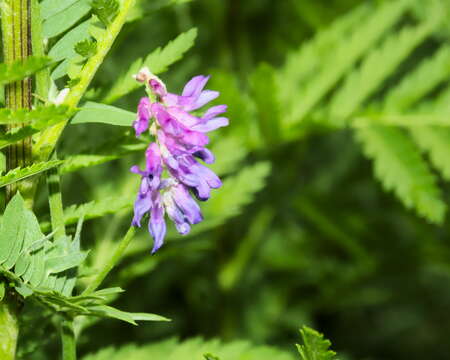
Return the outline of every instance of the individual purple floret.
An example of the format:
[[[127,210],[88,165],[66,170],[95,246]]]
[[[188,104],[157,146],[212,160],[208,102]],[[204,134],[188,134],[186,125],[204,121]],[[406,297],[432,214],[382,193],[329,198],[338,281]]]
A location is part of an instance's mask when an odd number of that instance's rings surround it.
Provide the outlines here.
[[[133,226],[141,227],[141,221],[145,214],[149,214],[149,231],[154,240],[153,254],[161,247],[166,233],[165,214],[173,221],[179,233],[183,235],[190,233],[191,226],[202,221],[203,217],[199,206],[195,201],[191,194],[195,195],[198,200],[205,201],[209,199],[211,190],[221,187],[222,183],[218,176],[211,170],[200,162],[210,164],[215,161],[214,155],[205,146],[210,142],[206,133],[228,125],[229,120],[221,115],[228,109],[226,105],[213,106],[204,112],[203,116],[199,117],[189,112],[199,109],[219,96],[218,92],[204,89],[209,77],[200,75],[193,78],[185,86],[181,95],[168,93],[164,83],[150,72],[148,68],[144,68],[135,76],[136,80],[145,84],[148,96],[141,99],[138,106],[137,118],[133,125],[137,138],[147,131],[156,139],[149,146],[146,152],[146,168],[143,172],[138,166],[132,166],[131,171],[141,176],[141,185],[134,207]],[[168,175],[162,179],[163,173]]]

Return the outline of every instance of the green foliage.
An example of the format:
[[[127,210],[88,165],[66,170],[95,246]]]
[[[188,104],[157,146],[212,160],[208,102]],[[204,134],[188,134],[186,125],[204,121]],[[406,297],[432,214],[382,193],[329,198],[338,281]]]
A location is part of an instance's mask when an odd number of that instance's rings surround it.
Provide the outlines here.
[[[331,345],[331,342],[323,337],[323,335],[312,329],[306,326],[304,326],[300,331],[303,341],[303,345],[297,345],[298,350],[301,356],[301,360],[331,360],[335,359],[336,353],[329,349]]]
[[[87,102],[73,119],[71,123],[73,124],[94,123],[102,123],[119,126],[123,126],[130,127],[133,122],[136,118],[136,114],[132,112],[128,111],[109,105],[99,103],[91,102]]]
[[[42,18],[45,20],[43,24],[43,33],[44,37],[49,38],[55,37],[65,32],[73,26],[91,10],[90,1],[88,0],[79,0],[75,1],[71,0],[63,0],[59,1],[47,0],[41,3]]]
[[[60,121],[66,120],[74,114],[75,110],[65,105],[50,105],[48,106],[40,106],[34,109],[30,110],[25,109],[13,110],[5,108],[0,110],[0,124],[31,124],[36,130],[44,129],[49,123],[54,124]]]
[[[89,33],[88,31],[91,21],[92,20],[86,20],[69,31],[50,49],[49,54],[55,61],[62,61],[52,72],[51,76],[54,81],[64,76],[67,72],[71,59],[78,54],[75,51],[75,45],[81,41],[89,37]]]
[[[425,59],[416,69],[402,79],[401,83],[399,84],[388,93],[385,102],[385,108],[390,111],[400,111],[408,109],[437,86],[448,79],[450,75],[450,46],[442,46],[429,58]]]
[[[114,348],[112,347],[104,349],[95,354],[88,355],[82,360],[111,360],[127,358],[138,360],[142,359],[167,360],[202,359],[203,355],[209,352],[214,353],[216,357],[211,359],[219,358],[223,360],[290,360],[294,358],[289,354],[272,347],[266,346],[256,346],[244,341],[237,341],[229,343],[223,343],[217,340],[212,340],[206,341],[200,338],[194,338],[183,342],[179,342],[174,339],[165,340],[158,343],[143,346],[131,345],[127,345],[120,348]]]
[[[0,64],[0,85],[4,85],[13,82],[21,80],[32,75],[42,69],[50,65],[53,60],[49,57],[45,56],[31,56],[23,60],[18,60],[9,65],[4,63]]]
[[[435,177],[431,172],[412,141],[400,130],[394,128],[373,126],[359,129],[356,132],[356,137],[362,143],[366,156],[374,159],[375,175],[383,184],[386,190],[393,190],[402,201],[406,207],[413,208],[421,215],[433,222],[442,223],[445,215],[446,205],[440,196],[440,192],[437,186]]]
[[[21,127],[13,127],[5,134],[0,136],[0,149],[4,148],[21,140],[48,128],[56,124],[66,120],[76,111],[66,106],[59,106],[51,105],[47,107],[39,107],[30,111],[24,109],[20,109],[15,111],[11,111],[7,109],[1,110],[0,116],[5,124],[22,120],[26,123],[30,123],[31,124]]]
[[[89,58],[95,55],[97,51],[97,44],[96,42],[89,39],[84,39],[86,40],[81,41],[76,44],[74,49],[76,53],[86,58]]]
[[[327,49],[326,54],[322,54],[321,60],[323,65],[318,69],[311,68],[311,71],[315,70],[315,74],[306,82],[304,82],[299,90],[304,94],[292,107],[291,111],[288,112],[286,119],[287,125],[303,120],[313,109],[319,102],[337,84],[339,80],[349,72],[357,61],[378,42],[381,37],[399,20],[404,13],[407,7],[408,1],[396,1],[392,2],[388,2],[379,9],[367,16],[363,22],[354,24],[353,31],[347,35],[343,41],[340,41],[336,47],[331,46]],[[285,73],[283,80],[289,84],[290,80],[289,73]],[[308,56],[300,52],[298,57]],[[298,81],[298,75],[292,78]],[[296,88],[291,85],[291,89]],[[345,26],[343,30],[347,30]]]
[[[380,47],[374,50],[366,56],[359,69],[347,76],[345,83],[334,97],[330,107],[330,116],[338,121],[344,121],[355,112],[358,108],[382,83],[398,66],[426,37],[430,35],[434,27],[427,23],[420,26],[410,28],[406,27],[394,36],[390,36]],[[436,22],[431,24],[435,26]]]
[[[66,271],[77,267],[87,255],[80,251],[79,240],[79,233],[73,241],[67,237],[61,237],[52,242],[42,234],[36,218],[32,212],[26,209],[22,197],[18,193],[9,203],[4,213],[1,230],[2,236],[0,244],[0,271],[11,280],[15,282],[16,289],[23,296],[29,296],[36,291],[50,301],[58,297],[54,292],[67,296],[71,294],[74,284],[72,280],[73,276],[67,275]],[[49,295],[42,295],[49,291]]]
[[[125,312],[104,304],[108,300],[104,297],[122,291],[117,288],[100,290],[88,295],[72,296],[77,276],[75,269],[85,260],[87,253],[80,251],[80,239],[82,220],[78,224],[77,231],[73,239],[67,236],[62,236],[50,241],[52,234],[46,236],[41,232],[39,224],[34,214],[26,208],[23,200],[20,194],[16,194],[9,203],[4,213],[0,230],[2,236],[0,240],[0,274],[9,279],[18,293],[25,298],[31,296],[55,312],[65,312],[71,315],[87,315],[99,317],[115,318],[136,325],[136,321],[167,321],[168,319],[154,314]]]
[[[152,72],[156,75],[167,71],[169,66],[180,60],[185,53],[192,47],[197,36],[197,28],[193,28],[188,31],[181,34],[176,38],[167,44],[164,48],[158,47],[144,59],[140,58],[134,62],[126,73],[119,77],[119,78],[114,84],[104,100],[107,103],[111,103],[140,87],[140,85],[136,82],[132,76],[137,73],[144,66],[148,66]]]
[[[17,168],[9,171],[4,175],[0,177],[0,188],[11,184],[46,171],[50,169],[61,165],[64,161],[56,160],[51,160],[51,161],[36,163],[33,164],[28,167],[22,168]]]
[[[118,13],[120,6],[119,2],[116,0],[92,0],[92,7],[94,12],[105,26],[109,26],[113,20],[114,20]]]

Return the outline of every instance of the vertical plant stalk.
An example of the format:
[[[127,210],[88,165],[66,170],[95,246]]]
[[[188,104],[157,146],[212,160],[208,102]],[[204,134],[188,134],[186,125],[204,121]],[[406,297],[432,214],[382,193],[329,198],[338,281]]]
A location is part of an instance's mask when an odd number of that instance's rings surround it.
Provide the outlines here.
[[[77,360],[76,349],[76,339],[74,330],[73,325],[73,319],[63,319],[60,324],[60,330],[62,346],[62,360]]]
[[[31,55],[33,51],[32,46],[31,23],[32,11],[31,0],[3,0],[1,12],[2,21],[3,47],[4,61],[8,64],[18,60],[24,59]],[[6,107],[12,109],[18,109],[22,108],[31,109],[32,103],[32,87],[31,78],[25,78],[27,79],[6,85],[5,92]],[[32,143],[31,136],[8,147],[6,155],[7,170],[30,165],[32,162]],[[28,180],[20,183],[15,183],[7,186],[6,191],[6,198],[8,202],[19,188],[26,200],[30,201],[31,184]],[[18,123],[7,126],[7,131],[25,125]]]
[[[25,59],[33,53],[32,45],[31,25],[32,11],[31,0],[3,0],[0,6],[4,62],[8,64]],[[0,303],[0,360],[14,360],[19,332],[18,319],[18,306],[16,301],[9,292]],[[5,88],[6,107],[12,109],[26,108],[31,109],[32,101],[32,88],[31,77],[8,85]],[[31,137],[23,140],[7,148],[6,153],[6,162],[7,170],[32,164],[32,142]],[[6,189],[6,201],[9,201],[19,188],[28,204],[32,203],[32,189],[30,181],[24,181],[19,183],[8,185]],[[25,125],[18,123],[7,127],[6,131]]]
[[[65,223],[60,182],[60,176],[58,172],[57,168],[49,169],[47,176],[47,180],[49,195],[49,203],[51,219],[52,228],[55,233],[55,239],[66,235],[65,230]],[[56,160],[56,151],[53,155],[53,159]]]

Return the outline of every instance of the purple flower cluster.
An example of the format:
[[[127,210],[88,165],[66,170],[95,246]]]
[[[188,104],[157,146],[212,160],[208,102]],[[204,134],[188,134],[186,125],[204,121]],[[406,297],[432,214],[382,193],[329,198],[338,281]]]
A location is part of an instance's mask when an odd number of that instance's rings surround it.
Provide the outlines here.
[[[146,167],[143,171],[137,166],[132,166],[131,171],[141,176],[141,184],[134,207],[134,217],[131,225],[140,227],[143,216],[148,213],[150,217],[149,224],[149,231],[154,240],[153,254],[162,246],[166,232],[165,213],[174,223],[179,233],[183,235],[189,233],[191,226],[203,220],[200,208],[191,194],[203,202],[210,197],[210,191],[221,186],[221,181],[215,173],[198,161],[198,159],[207,164],[213,163],[215,159],[211,151],[206,148],[209,139],[206,133],[228,125],[228,119],[221,116],[227,109],[226,105],[211,106],[200,118],[191,113],[219,96],[218,91],[204,90],[209,77],[197,76],[191,79],[185,86],[181,95],[168,93],[163,82],[144,67],[136,76],[136,80],[146,84],[148,96],[141,99],[138,107],[137,118],[133,126],[138,137],[148,130],[155,139],[146,149]]]

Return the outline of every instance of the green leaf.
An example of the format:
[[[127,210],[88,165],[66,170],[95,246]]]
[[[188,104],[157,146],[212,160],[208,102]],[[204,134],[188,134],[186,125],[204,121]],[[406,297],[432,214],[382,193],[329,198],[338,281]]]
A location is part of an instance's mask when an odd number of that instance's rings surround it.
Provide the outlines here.
[[[304,326],[300,331],[303,341],[303,345],[297,345],[298,350],[300,354],[302,360],[331,360],[335,359],[336,353],[329,349],[331,345],[331,342],[323,337],[323,335],[312,329],[308,327]]]
[[[49,56],[55,61],[59,61],[64,60],[52,73],[52,79],[57,79],[65,75],[67,71],[69,65],[70,59],[76,56],[75,45],[81,41],[89,37],[89,32],[88,30],[92,20],[87,20],[68,32],[51,48],[49,52]]]
[[[34,74],[35,73],[51,64],[53,60],[49,57],[31,56],[23,60],[17,60],[11,64],[6,64],[4,63],[0,64],[0,85],[4,85],[12,82],[19,81]]]
[[[0,109],[0,124],[33,124],[34,129],[42,129],[46,128],[48,123],[54,124],[60,121],[66,120],[74,114],[75,110],[65,105],[52,105],[46,106],[41,106],[31,110],[25,109],[12,110],[10,109]]]
[[[40,13],[42,20],[46,20],[51,17],[63,11],[71,6],[75,3],[81,1],[79,0],[43,0],[40,4]]]
[[[393,36],[388,37],[386,41],[378,48],[369,53],[362,63],[359,69],[351,73],[338,93],[334,96],[330,106],[330,115],[333,120],[342,123],[357,110],[360,105],[381,86],[384,80],[396,70],[398,65],[433,31],[435,24],[427,24],[414,27],[405,27],[400,32]]]
[[[207,340],[207,341],[200,338],[193,338],[180,342],[174,339],[164,340],[156,343],[139,346],[131,344],[119,348],[109,347],[104,349],[94,354],[89,355],[83,358],[83,360],[107,360],[132,359],[173,360],[204,359],[204,354],[213,354],[223,360],[293,360],[294,358],[290,353],[279,350],[275,347],[256,345],[250,343],[246,341],[236,341],[228,343],[224,343],[217,339]]]
[[[48,14],[47,8],[52,5],[56,8],[60,8],[60,11],[52,11],[53,15],[46,17],[46,18],[43,24],[43,36],[47,38],[51,38],[59,35],[69,29],[91,10],[90,3],[89,5],[90,0],[81,0],[68,2],[60,1],[61,0],[51,2],[47,0],[47,4],[43,4],[44,9],[44,13]],[[62,9],[61,6],[71,4]],[[58,5],[59,1],[63,3]]]
[[[205,360],[220,360],[220,358],[211,354],[205,354],[204,356]]]
[[[445,127],[427,126],[419,126],[410,128],[410,132],[417,145],[424,151],[429,153],[430,159],[435,168],[439,170],[442,176],[448,181],[450,181],[450,164],[449,160],[450,156],[450,129]]]
[[[301,92],[303,96],[296,98],[286,117],[286,124],[289,125],[301,121],[339,81],[368,50],[369,52],[379,40],[401,17],[409,5],[409,1],[397,1],[393,2],[387,2],[377,10],[369,12],[367,18],[359,21],[357,29],[336,47],[329,47],[328,52],[320,57],[322,66],[318,69],[314,69],[314,76],[302,86]]]
[[[58,106],[52,105],[48,107],[39,107],[35,110],[31,110],[20,109],[15,111],[11,111],[7,109],[1,110],[1,116],[4,123],[9,123],[18,121],[31,122],[31,125],[21,127],[17,126],[13,127],[5,134],[0,136],[0,149],[4,148],[19,141],[43,130],[60,122],[68,119],[76,111],[66,106]]]
[[[117,309],[113,307],[105,305],[95,305],[89,307],[90,314],[97,316],[104,317],[114,318],[123,321],[127,322],[134,325],[137,325],[131,314]]]
[[[0,238],[0,265],[4,263],[12,256],[14,257],[19,254],[25,237],[26,219],[24,215],[25,211],[25,207],[23,199],[19,193],[17,193],[8,204],[5,210],[3,217],[2,226],[0,230],[1,237]],[[10,265],[6,268],[9,269]]]
[[[105,103],[111,103],[118,99],[135,90],[141,86],[141,84],[137,83],[132,76],[138,72],[143,66],[148,66],[152,72],[152,73],[156,75],[167,71],[168,67],[181,59],[185,52],[186,52],[192,47],[197,36],[197,28],[193,28],[188,31],[179,35],[178,37],[170,42],[162,49],[159,47],[151,53],[144,59],[138,59],[134,62],[126,73],[120,77],[112,87],[110,91],[105,98]]]
[[[165,317],[159,315],[148,313],[129,313],[132,317],[134,321],[161,321],[166,322],[171,321],[171,320]]]
[[[67,158],[62,165],[59,170],[61,175],[76,171],[80,169],[94,166],[102,164],[119,158],[119,155],[91,155],[87,154],[85,155],[75,155]]]
[[[355,136],[362,143],[365,155],[374,160],[375,175],[382,183],[386,190],[392,190],[407,208],[414,208],[417,213],[434,223],[442,223],[446,210],[446,204],[441,198],[439,189],[434,176],[421,156],[411,139],[399,129],[385,126],[374,126],[357,129]]]
[[[76,115],[71,122],[71,124],[96,123],[102,123],[111,125],[131,127],[132,123],[136,118],[136,114],[132,112],[128,111],[109,105],[102,104],[93,102],[87,102],[80,110]]]
[[[5,296],[5,292],[6,288],[5,289],[5,284],[2,280],[0,283],[0,302],[2,302]]]
[[[64,162],[60,160],[50,160],[52,161],[36,163],[28,167],[22,168],[17,168],[10,171],[4,175],[0,177],[0,188],[16,182],[35,175],[61,165]]]
[[[410,73],[401,81],[399,85],[389,92],[386,98],[384,106],[385,111],[399,111],[406,110],[441,83],[449,79],[450,75],[450,46],[442,46],[433,56],[423,61],[415,70]]]
[[[92,6],[93,10],[100,20],[106,27],[110,25],[117,15],[120,7],[119,1],[115,0],[92,0]]]
[[[75,46],[75,52],[77,53],[85,58],[89,58],[95,55],[97,51],[97,42],[90,39],[86,39],[77,43]]]

